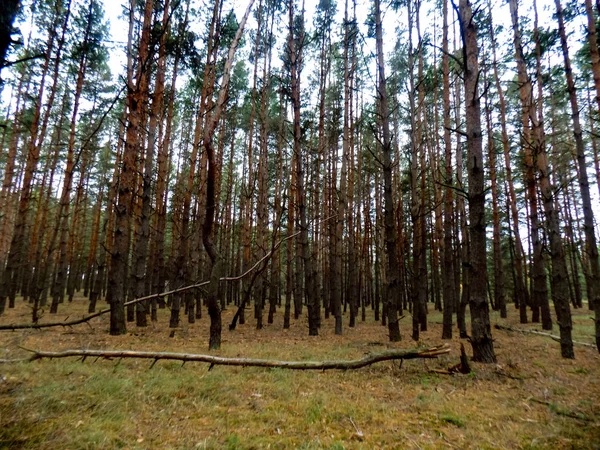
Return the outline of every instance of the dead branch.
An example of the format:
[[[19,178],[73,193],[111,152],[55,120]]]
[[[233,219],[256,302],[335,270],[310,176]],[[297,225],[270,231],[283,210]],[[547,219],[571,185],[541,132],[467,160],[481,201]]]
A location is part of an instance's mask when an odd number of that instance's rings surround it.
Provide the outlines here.
[[[494,328],[505,331],[510,331],[524,333],[539,335],[549,337],[555,341],[560,342],[560,337],[552,334],[538,331],[534,330],[528,330],[499,325],[500,324],[496,324]],[[573,341],[573,345],[574,344],[585,346],[593,348],[597,348],[594,344],[577,341]]]
[[[29,358],[18,358],[14,359],[0,359],[0,364],[15,364],[23,362],[26,362],[30,360]]]
[[[37,329],[55,327],[67,327],[80,324],[85,323],[92,319],[111,312],[109,308],[74,320],[58,322],[16,324],[0,325],[0,331],[6,330],[33,329]],[[211,281],[205,281],[195,284],[164,292],[150,295],[132,300],[124,303],[125,307],[145,301],[162,298],[171,295],[202,287],[208,285]],[[280,240],[269,253],[268,253],[244,273],[234,277],[221,277],[220,281],[228,282],[241,280],[259,267],[261,263],[270,258],[273,253],[286,241],[295,237],[301,233],[297,232]],[[330,220],[335,215],[323,220],[324,221]]]
[[[0,325],[0,331],[5,330],[33,329],[37,329],[60,326],[64,327],[81,324],[106,313],[110,311],[110,309],[105,309],[107,310],[102,310],[75,320],[59,322],[39,323],[13,324],[4,325]]]
[[[221,278],[221,281],[237,281],[242,279],[261,265],[264,261],[269,259],[272,255],[284,242],[297,236],[301,233],[297,232],[293,234],[286,237],[279,241],[276,245],[272,247],[271,251],[254,264],[254,265],[241,275],[233,277],[225,277]]]
[[[467,374],[471,373],[471,369],[467,354],[466,353],[464,345],[461,342],[461,350],[460,363],[450,367],[447,369],[433,369],[429,372],[440,374],[451,375],[457,374],[455,373]]]
[[[341,370],[358,369],[379,362],[391,360],[400,360],[426,358],[434,358],[450,352],[448,343],[428,349],[393,350],[378,353],[370,353],[358,359],[345,361],[341,360],[317,361],[284,361],[264,359],[240,358],[232,358],[208,355],[167,352],[156,352],[125,350],[106,350],[72,349],[55,352],[51,351],[34,350],[23,348],[33,354],[28,360],[31,361],[46,358],[57,358],[78,357],[84,359],[88,357],[95,357],[107,359],[120,358],[127,358],[150,359],[155,361],[164,360],[173,360],[186,362],[190,361],[208,363],[211,367],[215,365],[280,368],[296,370],[321,370],[336,369]]]
[[[42,323],[36,323],[4,325],[0,325],[0,331],[5,330],[32,329],[37,329],[61,326],[66,327],[85,323],[92,319],[110,312],[110,308],[79,318],[69,321]],[[132,305],[140,302],[159,298],[197,288],[207,285],[209,281],[206,281],[192,285],[172,290],[135,299],[124,303],[124,306]]]

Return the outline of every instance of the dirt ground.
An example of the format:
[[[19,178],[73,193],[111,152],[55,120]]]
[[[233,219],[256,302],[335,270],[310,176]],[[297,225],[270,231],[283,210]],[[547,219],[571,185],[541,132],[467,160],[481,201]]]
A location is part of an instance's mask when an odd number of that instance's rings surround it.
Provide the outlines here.
[[[558,342],[545,337],[493,329],[498,364],[474,364],[470,375],[443,375],[432,371],[458,364],[460,341],[457,336],[449,342],[452,352],[437,359],[379,363],[359,370],[318,372],[217,366],[209,371],[207,364],[159,362],[152,367],[149,360],[91,360],[66,359],[0,363],[0,449],[84,449],[109,448],[146,449],[249,448],[358,449],[390,448],[425,449],[447,448],[466,449],[600,449],[600,356],[594,348],[576,345],[576,360],[561,360]],[[218,355],[291,360],[351,359],[390,348],[430,347],[441,344],[441,314],[430,309],[429,327],[418,344],[410,339],[410,315],[401,321],[402,343],[388,344],[386,328],[374,322],[371,312],[351,330],[344,315],[344,336],[333,334],[333,318],[324,320],[318,337],[308,337],[306,317],[292,322],[292,329],[282,330],[282,312],[278,311],[274,324],[257,331],[252,319],[232,332],[226,330],[234,310],[230,307],[223,315],[223,343]],[[73,348],[122,349],[207,353],[208,320],[206,315],[195,324],[183,323],[170,338],[169,310],[160,310],[158,322],[142,330],[129,323],[126,336],[108,336],[108,314],[76,327],[18,331],[0,331],[0,358],[6,361],[28,357],[26,348],[56,350]],[[574,339],[592,343],[593,329],[592,314],[587,308],[574,311]],[[55,318],[46,313],[41,321],[71,320],[86,313],[85,299],[77,299],[71,304],[63,304]],[[28,322],[32,311],[28,304],[20,302],[0,318],[0,324]],[[518,325],[518,312],[511,308],[507,320],[492,312],[492,322],[527,329],[540,329],[539,324]]]

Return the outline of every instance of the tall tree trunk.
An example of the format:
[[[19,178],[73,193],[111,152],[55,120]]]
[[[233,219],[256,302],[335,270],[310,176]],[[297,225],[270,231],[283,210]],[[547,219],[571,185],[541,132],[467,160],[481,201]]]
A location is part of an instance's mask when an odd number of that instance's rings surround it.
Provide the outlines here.
[[[274,199],[274,207],[275,223],[273,240],[277,243],[280,239],[284,206],[282,199],[285,198],[284,193],[287,189],[284,185],[283,156],[283,151],[285,134],[284,115],[283,90],[280,88],[279,97],[279,115],[278,119],[279,123],[277,139],[277,155],[275,164],[276,168],[276,173]],[[270,288],[269,294],[271,305],[281,305],[281,260],[282,258],[280,249],[276,249],[272,257],[271,267]],[[289,305],[287,305],[287,317],[289,326]]]
[[[48,38],[41,70],[40,84],[34,106],[33,115],[29,129],[29,142],[27,146],[26,160],[18,206],[12,238],[7,258],[7,263],[0,280],[0,314],[4,312],[7,296],[9,300],[9,307],[14,307],[16,294],[27,262],[25,255],[26,242],[27,238],[25,231],[27,226],[29,206],[32,195],[34,176],[40,156],[41,142],[39,142],[40,120],[46,80],[56,37],[55,29],[58,24],[60,8],[56,8],[55,13],[48,32]],[[55,76],[55,87],[57,81]]]
[[[477,36],[477,29],[469,0],[461,0],[459,4],[460,23],[463,39],[463,55],[465,90],[466,122],[468,173],[468,189],[470,232],[470,273],[472,275],[470,283],[471,341],[473,349],[473,360],[486,363],[496,362],[490,324],[486,282],[487,278],[485,209],[484,170],[483,158],[479,95],[478,90],[479,70]]]
[[[301,312],[302,303],[296,298],[300,295],[296,289],[296,272],[294,269],[294,263],[298,264],[297,247],[292,239],[288,239],[286,251],[287,256],[286,279],[286,295],[284,315],[284,329],[290,328],[290,322],[291,304],[293,299],[294,305],[294,318],[298,319]],[[292,152],[288,166],[289,168],[289,179],[290,191],[288,203],[288,209],[287,238],[295,233],[296,215],[296,176],[295,163],[296,155]],[[286,109],[286,115],[287,117],[287,106]]]
[[[182,287],[190,279],[191,267],[194,263],[186,264],[186,260],[189,256],[190,248],[194,249],[190,220],[192,204],[192,196],[195,184],[196,171],[199,170],[203,177],[206,166],[207,157],[206,152],[202,152],[200,164],[198,164],[198,152],[202,143],[203,133],[206,133],[206,113],[212,106],[212,96],[214,89],[214,82],[216,67],[217,40],[219,36],[220,13],[222,6],[222,1],[216,1],[213,8],[207,44],[207,56],[204,73],[204,80],[200,100],[200,104],[196,111],[194,135],[189,165],[183,197],[181,216],[180,236],[173,266],[175,284]],[[178,293],[171,297],[171,307],[170,328],[179,327],[181,302],[184,297]],[[213,190],[215,180],[213,178]]]
[[[56,313],[58,308],[58,304],[63,302],[67,278],[68,260],[69,222],[69,212],[71,200],[71,193],[74,175],[75,162],[74,155],[75,149],[76,129],[80,100],[83,89],[83,85],[87,69],[88,57],[87,52],[83,52],[80,59],[76,81],[76,86],[70,125],[70,129],[67,153],[67,162],[63,181],[63,185],[57,217],[57,221],[60,222],[59,253],[59,257],[57,265],[56,275],[52,289],[52,294],[53,298],[50,310],[51,313]],[[91,31],[93,7],[93,1],[90,0],[88,12],[88,22],[83,40],[83,48],[87,48]]]
[[[260,119],[260,132],[257,180],[258,184],[257,201],[257,218],[256,255],[259,260],[263,258],[267,254],[268,236],[268,187],[267,183],[268,147],[267,99],[270,83],[269,84],[270,70],[270,53],[264,55],[263,68],[263,83],[260,102],[259,121]],[[263,325],[263,313],[266,300],[267,287],[266,270],[257,276],[257,285],[255,299],[255,313],[257,321],[257,329],[261,329]],[[270,32],[266,37],[266,42],[270,42],[271,38]],[[267,17],[266,25],[268,26],[269,21]]]
[[[499,212],[497,178],[496,173],[497,169],[496,164],[496,150],[494,142],[492,123],[492,113],[488,98],[486,95],[486,117],[488,144],[488,160],[491,186],[492,204],[493,238],[494,284],[494,299],[495,307],[499,310],[502,318],[506,318],[507,316],[504,286],[504,277],[503,262],[501,246],[501,230]]]
[[[551,248],[552,271],[556,263],[558,267],[564,265],[566,271],[566,266],[564,250],[558,251],[563,248],[562,239],[560,235],[560,220],[555,209],[560,209],[553,193],[552,181],[549,177],[544,126],[543,103],[543,81],[541,63],[541,56],[542,52],[538,28],[538,17],[537,4],[534,0],[534,37],[536,52],[537,111],[533,109],[533,101],[530,110],[530,115],[534,126],[533,130],[537,144],[536,151],[536,161],[539,174],[539,180],[546,220],[552,246],[552,239],[560,239],[553,253]],[[546,330],[552,330],[552,319],[550,313],[550,307],[546,295],[541,304],[542,328]],[[559,283],[558,290],[564,289],[561,278],[554,277],[555,281]],[[551,195],[552,205],[548,204],[545,195]],[[558,232],[557,236],[552,235],[554,227]],[[548,214],[554,216],[549,219]],[[554,291],[554,283],[551,283]],[[551,273],[551,281],[553,276]],[[552,293],[554,299],[554,292]]]
[[[470,243],[469,230],[467,224],[467,219],[464,195],[457,195],[455,220],[456,226],[455,234],[457,237],[455,268],[456,275],[455,280],[457,307],[457,323],[460,338],[468,338],[466,322],[466,309],[469,302],[470,290],[470,265],[468,264],[470,251]],[[460,132],[456,134],[456,176],[458,188],[465,192],[465,185],[463,175],[464,168],[463,159],[463,145]],[[462,122],[461,115],[461,91],[458,75],[455,80],[455,105],[454,109],[455,123],[458,124]],[[456,49],[456,41],[454,46]],[[460,234],[460,241],[458,238]]]
[[[152,185],[153,165],[159,116],[163,110],[165,76],[166,70],[166,43],[168,31],[170,0],[165,0],[163,7],[163,13],[155,85],[149,119],[147,143],[147,148],[144,162],[141,215],[138,219],[140,223],[138,227],[139,233],[135,238],[135,243],[133,253],[135,267],[132,271],[132,283],[134,281],[135,297],[138,298],[148,294],[146,289],[150,266],[147,262],[148,245],[150,237],[150,226]],[[138,302],[136,306],[136,325],[142,327],[147,326],[147,320],[148,302]],[[149,75],[143,74],[145,78],[143,89],[147,89]],[[147,73],[149,74],[151,67],[147,67]]]
[[[305,175],[304,166],[304,156],[301,149],[302,135],[300,120],[300,82],[301,64],[304,42],[304,33],[300,32],[300,36],[296,36],[294,32],[294,1],[289,0],[289,34],[288,41],[290,57],[291,99],[293,111],[293,151],[296,158],[295,170],[297,174],[296,181],[296,188],[298,205],[298,215],[300,231],[298,248],[304,271],[305,291],[307,302],[309,322],[309,335],[314,336],[318,335],[318,310],[314,296],[314,279],[313,264],[308,239],[308,225],[306,209]],[[304,11],[302,11],[301,20],[303,20]]]
[[[505,177],[507,181],[510,211],[507,210],[512,220],[509,226],[512,226],[512,232],[514,235],[514,265],[515,275],[514,298],[515,304],[519,306],[528,304],[528,292],[524,282],[525,277],[523,264],[524,254],[520,232],[516,193],[514,186],[512,171],[510,149],[510,143],[507,129],[506,112],[506,104],[504,94],[504,89],[501,85],[497,62],[496,51],[496,41],[493,23],[490,19],[490,24],[489,28],[493,61],[493,69],[496,88],[500,106],[500,118],[502,142],[505,172]],[[526,312],[525,308],[520,310],[526,314],[520,320],[527,320]]]
[[[207,118],[205,125],[203,144],[207,157],[208,168],[207,177],[205,212],[204,222],[202,228],[202,237],[204,246],[210,259],[211,272],[207,298],[206,302],[210,319],[210,328],[209,349],[219,349],[221,342],[221,328],[220,281],[223,263],[222,258],[217,251],[213,241],[213,230],[216,204],[215,193],[216,168],[213,141],[215,131],[226,103],[230,78],[230,74],[236,49],[242,36],[243,30],[252,7],[254,0],[250,0],[244,15],[229,49],[222,76],[221,87],[215,107]]]
[[[531,305],[533,311],[532,322],[539,322],[539,316],[540,308],[546,308],[548,301],[548,296],[546,270],[540,233],[540,227],[538,213],[538,200],[536,188],[535,169],[535,151],[540,147],[539,130],[533,128],[533,123],[530,127],[531,111],[535,112],[535,108],[531,81],[527,71],[524,55],[519,24],[518,5],[517,0],[509,0],[512,23],[514,44],[519,86],[519,94],[521,105],[521,145],[524,152],[525,170],[525,181],[527,197],[529,201],[529,215],[530,233],[533,250],[533,258],[531,270],[533,281]],[[521,323],[526,323],[527,319],[524,305],[520,303]]]
[[[13,188],[13,179],[14,179],[17,155],[21,134],[21,128],[25,111],[25,93],[28,92],[31,80],[31,71],[26,71],[26,65],[23,65],[20,73],[19,82],[16,95],[16,105],[10,133],[11,136],[6,157],[2,182],[2,186],[0,190],[0,274],[3,271],[12,233],[10,229],[13,224],[12,215],[10,206],[11,202],[11,192]]]
[[[419,191],[420,172],[419,161],[420,134],[418,128],[421,120],[420,109],[416,105],[420,100],[415,100],[416,91],[414,77],[414,55],[412,37],[413,18],[412,7],[412,0],[408,0],[407,5],[409,35],[408,52],[409,89],[410,119],[410,151],[411,155],[410,164],[411,196],[411,215],[413,239],[412,256],[412,271],[413,275],[411,286],[412,322],[412,337],[414,341],[419,341],[419,327],[421,311],[421,289],[422,283],[420,266],[423,247],[421,242],[425,237],[422,233],[421,220],[424,220],[421,210]],[[421,82],[418,78],[417,83]]]
[[[255,205],[254,207],[256,182],[254,156],[255,120],[256,122],[258,67],[260,56],[260,44],[264,27],[263,22],[263,1],[259,0],[256,16],[257,16],[257,30],[254,42],[253,57],[253,71],[252,86],[250,96],[250,112],[247,136],[248,138],[247,151],[246,151],[248,170],[246,180],[244,187],[244,196],[243,207],[244,221],[242,230],[243,238],[243,270],[244,272],[253,265],[252,250],[252,226],[254,221]],[[247,291],[252,288],[249,277],[242,280],[242,290],[245,296]],[[255,307],[255,318],[259,319],[256,316],[258,312]]]
[[[146,0],[139,50],[137,71],[135,85],[131,83],[128,88],[128,101],[129,112],[123,156],[123,165],[119,181],[117,204],[115,210],[114,248],[111,253],[111,265],[109,275],[109,297],[111,306],[110,321],[110,335],[116,335],[125,334],[126,328],[124,306],[126,283],[126,275],[128,267],[133,199],[133,195],[137,188],[138,159],[140,155],[140,137],[141,119],[147,94],[142,88],[141,84],[143,72],[150,61],[149,48],[153,4],[152,0]],[[133,0],[130,8],[134,8]]]
[[[380,0],[375,0],[376,41],[378,73],[377,84],[378,112],[380,117],[382,129],[382,161],[383,167],[385,243],[387,263],[385,294],[385,299],[389,337],[390,342],[397,342],[401,339],[398,315],[398,309],[399,299],[397,246],[396,231],[394,221],[394,208],[392,190],[392,167],[391,142],[389,124],[389,117],[383,48],[383,32],[381,14]]]
[[[556,10],[556,16],[558,20],[560,38],[564,61],[565,73],[567,80],[567,89],[569,96],[573,126],[573,135],[575,140],[580,190],[583,207],[585,240],[591,271],[590,280],[591,288],[587,291],[593,293],[593,298],[587,300],[594,306],[595,314],[595,328],[597,349],[600,353],[600,264],[594,226],[594,213],[592,209],[582,128],[580,122],[580,115],[576,88],[574,82],[564,21],[563,11],[560,0],[555,0]],[[561,335],[561,348],[563,339]]]
[[[164,135],[159,143],[157,157],[156,206],[156,221],[154,237],[154,254],[152,260],[153,292],[163,292],[166,280],[165,247],[165,235],[167,219],[167,206],[169,157],[173,125],[176,85],[181,54],[181,47],[177,46],[175,53],[171,78],[171,85],[165,123]],[[182,36],[188,24],[190,1],[186,1],[186,10],[184,18],[179,27],[178,36]],[[157,321],[157,303],[153,299],[151,310],[151,321]],[[165,307],[163,302],[160,307]]]
[[[442,269],[443,285],[443,322],[442,339],[452,339],[452,315],[456,301],[455,297],[453,245],[453,186],[452,163],[452,147],[450,131],[450,87],[449,72],[448,41],[448,0],[443,0],[443,38],[442,43],[443,99],[444,133],[445,177],[444,181],[446,186],[444,193],[444,252],[443,256],[444,262]]]

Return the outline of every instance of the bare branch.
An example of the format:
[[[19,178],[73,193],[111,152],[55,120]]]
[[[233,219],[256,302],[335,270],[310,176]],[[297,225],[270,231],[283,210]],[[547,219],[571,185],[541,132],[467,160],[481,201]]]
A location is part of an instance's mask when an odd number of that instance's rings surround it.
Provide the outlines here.
[[[5,330],[32,329],[37,329],[55,327],[59,326],[66,327],[85,323],[92,319],[108,313],[112,309],[108,308],[75,320],[58,322],[17,324],[7,325],[0,325],[0,331]],[[132,300],[124,303],[124,307],[141,302],[156,299],[183,292],[209,285],[210,281],[203,281],[195,284],[160,293],[150,295]],[[297,232],[280,240],[269,253],[268,253],[244,273],[240,275],[232,277],[222,277],[219,281],[237,281],[247,276],[257,268],[264,261],[270,258],[274,251],[276,251],[282,244],[288,240],[298,236],[300,232]],[[330,220],[336,215],[323,219],[320,223]]]
[[[496,324],[494,327],[499,330],[508,331],[518,332],[528,334],[533,334],[548,337],[560,343],[560,337],[552,334],[538,331],[534,330],[529,330],[509,327]],[[593,348],[597,348],[595,344],[583,342],[573,341],[573,344],[581,345]]]
[[[155,362],[159,360],[168,360],[202,362],[213,365],[225,365],[229,366],[282,368],[294,370],[323,370],[334,369],[341,370],[358,369],[379,362],[391,360],[420,359],[431,359],[451,352],[448,343],[438,346],[426,349],[392,350],[374,354],[368,354],[359,359],[349,360],[303,361],[286,361],[263,359],[241,358],[232,358],[209,355],[167,352],[156,352],[125,350],[104,350],[74,349],[55,352],[38,350],[24,349],[32,353],[29,361],[47,358],[51,359],[73,357],[96,357],[108,359],[121,358],[151,359]]]

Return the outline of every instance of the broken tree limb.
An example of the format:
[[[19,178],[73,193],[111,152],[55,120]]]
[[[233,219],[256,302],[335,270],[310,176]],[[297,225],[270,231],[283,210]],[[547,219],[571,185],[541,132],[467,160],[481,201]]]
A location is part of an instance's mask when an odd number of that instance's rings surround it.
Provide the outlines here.
[[[467,354],[466,353],[464,345],[461,342],[461,350],[460,363],[456,365],[452,366],[447,369],[433,369],[429,371],[431,372],[441,374],[449,375],[453,375],[457,373],[467,374],[471,373],[471,369]]]
[[[266,255],[256,264],[252,268],[258,267],[258,268],[253,274],[246,290],[245,290],[243,299],[234,316],[229,326],[229,330],[231,331],[235,330],[238,320],[250,299],[251,291],[255,282],[259,275],[261,275],[268,266],[271,257],[274,253],[282,244],[284,242],[300,234],[300,232],[297,232],[275,243],[273,239],[270,252]],[[278,230],[281,224],[281,219],[277,225],[276,231]],[[259,267],[258,266],[262,261],[262,265]],[[275,237],[275,231],[272,236]]]
[[[533,334],[548,337],[560,343],[560,337],[557,336],[550,333],[547,333],[534,330],[528,330],[510,327],[497,324],[493,327],[500,330],[518,332],[528,334]],[[577,341],[573,341],[573,345],[574,344],[591,347],[592,348],[597,348],[594,344]]]
[[[41,323],[12,324],[0,325],[0,331],[26,329],[38,329],[54,327],[68,327],[85,323],[95,318],[110,312],[110,306],[109,308],[69,321]],[[141,297],[124,303],[124,307],[136,304],[140,302],[161,298],[209,285],[210,281],[203,281],[198,283],[164,292]],[[272,255],[282,244],[288,240],[298,236],[301,232],[297,232],[280,240],[267,254],[246,271],[240,275],[236,276],[222,277],[219,281],[226,282],[237,281],[242,279],[258,268],[264,261],[268,261]],[[327,221],[336,216],[334,215],[320,221],[320,223]]]
[[[31,361],[46,358],[52,359],[57,358],[78,357],[82,358],[95,357],[108,359],[117,358],[127,358],[150,359],[155,361],[166,360],[201,362],[207,363],[212,366],[217,365],[280,368],[295,370],[321,370],[336,369],[340,370],[357,369],[379,362],[393,360],[417,359],[421,358],[430,359],[451,352],[448,343],[438,346],[426,349],[394,350],[389,350],[381,353],[367,354],[361,358],[353,360],[305,361],[286,361],[263,359],[241,358],[233,358],[199,354],[178,353],[170,352],[156,352],[125,350],[103,350],[73,349],[54,352],[23,348],[33,354],[28,360]]]
[[[24,358],[8,359],[4,359],[0,358],[0,364],[15,364],[23,362],[26,362],[30,360],[29,358]],[[1,377],[0,379],[1,381]]]
[[[10,324],[4,325],[0,325],[0,331],[5,330],[32,329],[37,329],[62,326],[63,327],[76,325],[87,322],[92,319],[110,312],[110,308],[108,308],[80,318],[69,321],[42,323]],[[150,295],[125,302],[124,306],[128,306],[136,304],[140,302],[156,299],[198,288],[208,285],[210,281],[204,281],[195,284],[164,292]],[[241,275],[234,277],[223,277],[220,281],[236,281],[242,279],[258,267],[264,260],[269,258],[274,251],[285,241],[294,237],[300,233],[294,234],[283,239],[275,246],[273,250],[266,255],[253,266]]]
[[[92,319],[110,312],[110,308],[108,308],[80,318],[69,321],[42,323],[36,323],[0,325],[0,331],[5,330],[32,329],[37,329],[61,326],[64,327],[76,325],[87,322]],[[124,306],[132,305],[144,301],[161,298],[170,295],[201,287],[207,285],[209,281],[205,281],[196,284],[156,294],[150,295],[125,302]]]

